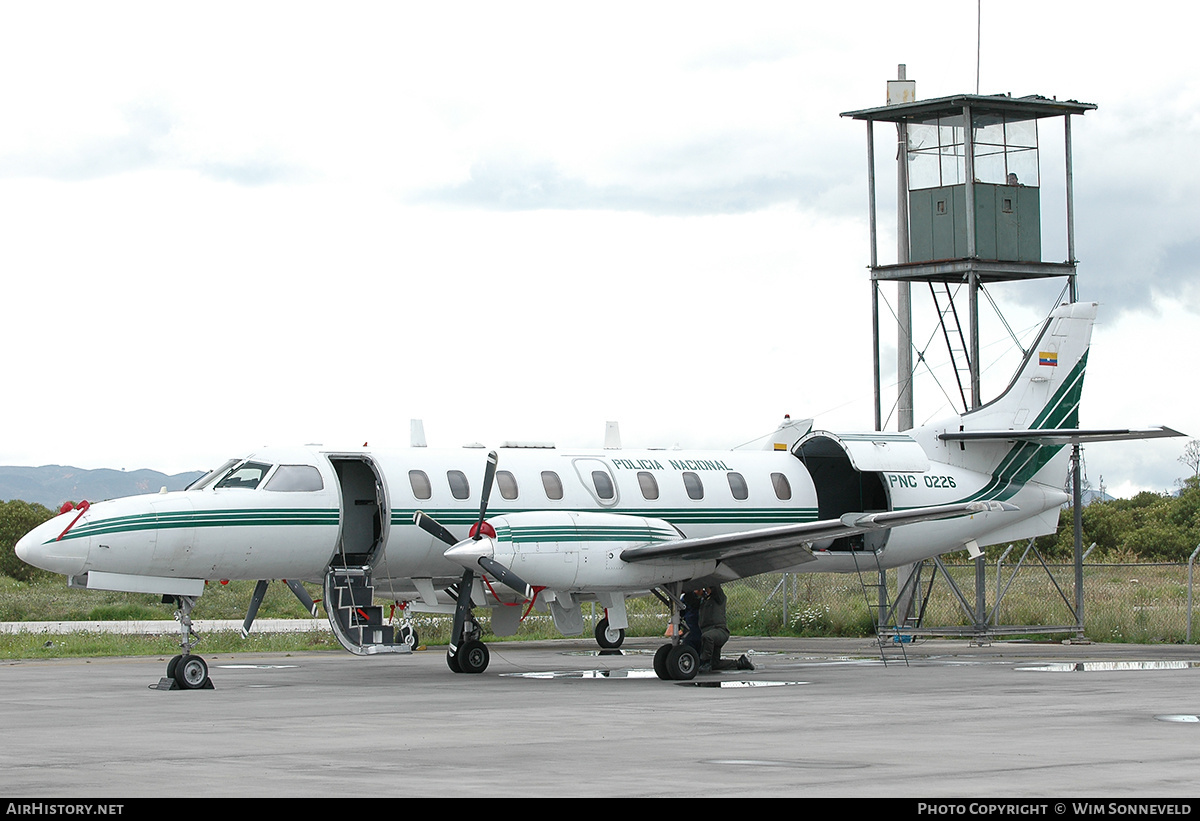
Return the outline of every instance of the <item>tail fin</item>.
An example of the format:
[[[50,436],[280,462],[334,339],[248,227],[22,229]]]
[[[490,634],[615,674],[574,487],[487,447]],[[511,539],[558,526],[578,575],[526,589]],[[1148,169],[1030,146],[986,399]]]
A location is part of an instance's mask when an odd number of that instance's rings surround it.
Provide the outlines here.
[[[1079,427],[1079,406],[1092,331],[1097,311],[1097,303],[1062,304],[1052,312],[1008,387],[997,399],[974,410],[922,429],[917,435],[931,454],[938,449],[946,462],[993,475],[992,493],[1000,492],[995,498],[1007,498],[1005,490],[1033,480],[1061,488],[1069,452],[1060,438],[1017,437],[1020,441],[1003,437],[1003,431],[1057,431]],[[972,442],[967,436],[974,431],[980,436]],[[951,442],[940,437],[961,434]]]
[[[1038,338],[1008,387],[998,398],[961,416],[963,430],[1005,429],[1024,430],[1075,428],[1079,425],[1078,409],[1092,332],[1097,310],[1097,303],[1076,303],[1059,306],[1050,314]]]

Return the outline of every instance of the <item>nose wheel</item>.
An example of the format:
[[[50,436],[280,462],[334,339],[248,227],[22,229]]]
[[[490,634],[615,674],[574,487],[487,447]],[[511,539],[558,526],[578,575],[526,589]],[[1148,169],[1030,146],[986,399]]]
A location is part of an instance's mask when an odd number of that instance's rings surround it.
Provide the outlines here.
[[[199,640],[199,636],[194,632],[190,615],[196,603],[196,597],[178,595],[175,599],[178,609],[174,615],[180,625],[182,653],[173,657],[167,664],[166,674],[153,689],[169,690],[182,689],[189,690],[214,689],[210,678],[207,664],[203,658],[191,652]]]

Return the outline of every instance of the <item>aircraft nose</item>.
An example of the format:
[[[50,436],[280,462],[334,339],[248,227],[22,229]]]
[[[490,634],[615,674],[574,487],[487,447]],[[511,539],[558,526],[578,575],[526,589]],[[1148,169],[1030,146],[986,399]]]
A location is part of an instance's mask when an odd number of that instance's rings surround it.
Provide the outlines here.
[[[88,539],[58,540],[59,536],[69,519],[59,516],[36,527],[18,540],[14,549],[17,557],[26,563],[39,568],[64,575],[76,575],[82,572],[87,559],[88,547]]]

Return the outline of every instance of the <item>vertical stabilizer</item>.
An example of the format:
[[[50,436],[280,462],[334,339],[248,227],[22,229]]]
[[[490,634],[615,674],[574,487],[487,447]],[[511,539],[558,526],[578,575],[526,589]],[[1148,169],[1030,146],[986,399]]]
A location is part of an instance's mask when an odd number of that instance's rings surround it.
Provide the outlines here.
[[[1097,303],[1075,303],[1060,306],[1051,313],[1010,384],[998,398],[972,411],[923,428],[917,436],[933,458],[993,475],[998,484],[1015,486],[1032,480],[1059,487],[1065,472],[1066,451],[1060,443],[990,441],[967,444],[960,442],[943,442],[937,439],[940,434],[962,431],[1049,430],[1079,427],[1079,408],[1092,331],[1097,311]]]
[[[961,416],[964,429],[1041,429],[1074,428],[1079,426],[1078,410],[1093,325],[1097,310],[1097,303],[1075,303],[1060,306],[1051,313],[1009,386],[997,399]]]

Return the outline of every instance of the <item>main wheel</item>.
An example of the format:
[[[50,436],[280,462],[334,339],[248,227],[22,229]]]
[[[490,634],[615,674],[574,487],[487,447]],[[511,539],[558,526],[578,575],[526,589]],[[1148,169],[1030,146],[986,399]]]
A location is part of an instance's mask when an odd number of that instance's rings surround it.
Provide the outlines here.
[[[408,625],[402,625],[399,630],[401,642],[410,648],[415,650],[419,645],[419,638],[416,630],[412,627]]]
[[[625,631],[622,629],[610,628],[608,618],[603,618],[596,626],[594,633],[596,641],[602,649],[617,649],[622,645],[625,637]]]
[[[466,643],[458,652],[457,659],[460,671],[464,673],[473,674],[482,673],[488,666],[490,659],[490,654],[486,644],[480,641],[474,640]]]
[[[671,679],[685,681],[693,679],[697,673],[699,666],[699,658],[695,651],[692,647],[682,644],[673,647],[669,652],[666,659],[666,669]]]
[[[188,655],[181,658],[175,668],[174,677],[177,683],[184,689],[202,689],[208,681],[208,670],[206,662],[200,656]]]
[[[459,665],[459,659],[461,655],[461,649],[458,654],[453,655],[448,652],[446,657],[449,669],[456,673],[461,673],[462,671]]]
[[[167,666],[166,676],[171,679],[175,679],[176,670],[179,662],[182,658],[182,655],[177,655],[170,659]]]
[[[672,644],[663,644],[656,652],[654,656],[653,668],[657,676],[663,680],[671,680],[671,676],[667,668],[667,657],[673,648]]]

